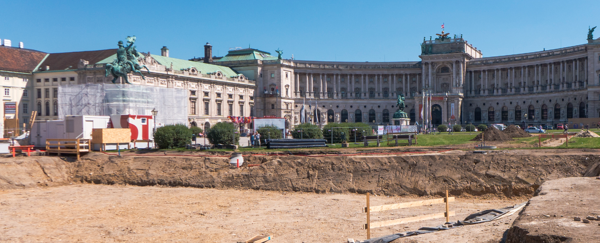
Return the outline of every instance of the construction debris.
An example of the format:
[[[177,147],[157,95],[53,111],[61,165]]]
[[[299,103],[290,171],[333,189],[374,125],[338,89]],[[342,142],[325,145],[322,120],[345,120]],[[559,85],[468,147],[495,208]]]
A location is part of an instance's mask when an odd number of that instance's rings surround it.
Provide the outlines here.
[[[597,134],[588,130],[586,131],[587,130],[582,130],[576,134],[575,137],[581,137],[585,138],[592,137],[600,137],[600,135]]]

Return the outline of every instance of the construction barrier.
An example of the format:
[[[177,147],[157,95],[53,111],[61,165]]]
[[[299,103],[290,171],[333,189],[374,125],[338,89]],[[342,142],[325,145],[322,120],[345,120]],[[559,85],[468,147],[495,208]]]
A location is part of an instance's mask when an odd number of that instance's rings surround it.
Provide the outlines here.
[[[455,197],[448,197],[448,191],[446,190],[445,198],[434,199],[410,202],[401,203],[384,205],[376,206],[370,206],[370,196],[368,192],[366,195],[366,206],[363,210],[366,214],[367,221],[363,228],[367,230],[367,239],[371,239],[371,229],[376,228],[401,224],[411,222],[440,218],[446,217],[446,222],[450,222],[449,217],[455,215],[455,211],[449,211],[449,202],[455,201]],[[371,213],[374,212],[378,212],[390,210],[408,208],[420,206],[436,204],[440,204],[445,202],[446,206],[446,211],[441,213],[431,214],[419,216],[405,218],[392,220],[373,222],[370,221]]]
[[[48,154],[55,153],[59,155],[64,154],[77,154],[77,160],[81,159],[80,158],[80,154],[84,152],[90,152],[90,139],[46,139],[46,151]]]

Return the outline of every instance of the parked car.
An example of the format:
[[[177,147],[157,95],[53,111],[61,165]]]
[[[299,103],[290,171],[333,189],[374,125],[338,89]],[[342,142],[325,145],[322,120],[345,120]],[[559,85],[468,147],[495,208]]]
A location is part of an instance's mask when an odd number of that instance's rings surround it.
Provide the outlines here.
[[[541,129],[537,127],[527,127],[529,128],[525,129],[525,132],[532,133],[544,133],[547,132],[543,129]]]
[[[559,130],[564,130],[564,125],[561,123],[560,123],[556,125],[556,129]]]

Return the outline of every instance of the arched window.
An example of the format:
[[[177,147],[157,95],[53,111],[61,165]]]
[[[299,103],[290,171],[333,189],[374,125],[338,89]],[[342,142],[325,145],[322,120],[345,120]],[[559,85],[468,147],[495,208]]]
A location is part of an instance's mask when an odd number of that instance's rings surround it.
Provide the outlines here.
[[[360,109],[356,109],[358,110],[355,110],[355,122],[362,122],[362,113]]]
[[[579,105],[579,118],[586,118],[586,106],[584,102],[581,102]]]
[[[448,67],[442,67],[440,71],[442,73],[449,73],[450,72],[450,68]]]
[[[205,122],[204,127],[204,132],[206,133],[210,128],[210,123],[209,122]]]
[[[568,103],[567,106],[567,118],[573,118],[573,105],[570,103]]]
[[[516,121],[521,121],[522,114],[521,109],[521,107],[517,105],[515,108],[514,119]]]
[[[368,122],[372,123],[376,123],[376,114],[375,110],[371,109],[370,111],[369,109],[369,120]]]
[[[390,122],[389,115],[389,111],[386,109],[384,109],[382,115],[383,121],[381,121],[385,124],[388,124]]]
[[[554,111],[554,119],[559,120],[560,118],[560,106],[559,104],[555,104]]]
[[[414,125],[416,121],[415,113],[415,109],[414,108],[410,110],[409,115],[410,120],[410,124]]]
[[[488,110],[488,122],[492,122],[496,120],[494,120],[495,118],[494,113],[494,109],[493,107],[489,107]]]
[[[542,120],[547,120],[548,118],[548,109],[547,105],[543,104],[545,105],[542,105]]]
[[[528,108],[528,120],[532,121],[533,120],[534,120],[535,113],[535,109],[533,105],[530,105]]]
[[[328,124],[330,122],[334,122],[334,111],[331,109],[330,108],[327,112],[327,120]]]
[[[344,108],[341,112],[341,122],[348,122],[348,111],[345,109]]]
[[[481,120],[481,110],[478,106],[475,110],[474,120],[477,122],[480,122]]]
[[[53,110],[54,116],[58,116],[58,105],[57,101],[54,101],[53,106]]]
[[[508,108],[505,106],[502,107],[501,115],[502,121],[507,121],[508,119]]]
[[[50,105],[48,101],[46,101],[45,104],[45,112],[46,116],[50,116],[51,115],[50,110]]]
[[[361,96],[361,90],[362,89],[358,88],[353,89],[355,90],[355,96],[356,98],[360,98]]]

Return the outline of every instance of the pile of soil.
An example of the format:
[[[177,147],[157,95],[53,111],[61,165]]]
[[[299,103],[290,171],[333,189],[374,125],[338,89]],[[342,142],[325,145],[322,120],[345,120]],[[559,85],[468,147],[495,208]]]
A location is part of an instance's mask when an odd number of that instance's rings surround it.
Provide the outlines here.
[[[513,139],[508,135],[499,130],[494,126],[490,126],[483,132],[479,134],[473,139],[470,141],[481,141],[482,137],[482,135],[485,136],[485,141],[509,141]]]
[[[523,130],[514,125],[510,125],[504,130],[502,132],[509,136],[511,138],[517,138],[526,137],[530,137],[531,135]]]
[[[583,138],[592,137],[600,137],[600,135],[597,134],[593,132],[589,131],[582,130],[576,134],[575,137],[585,137]]]

